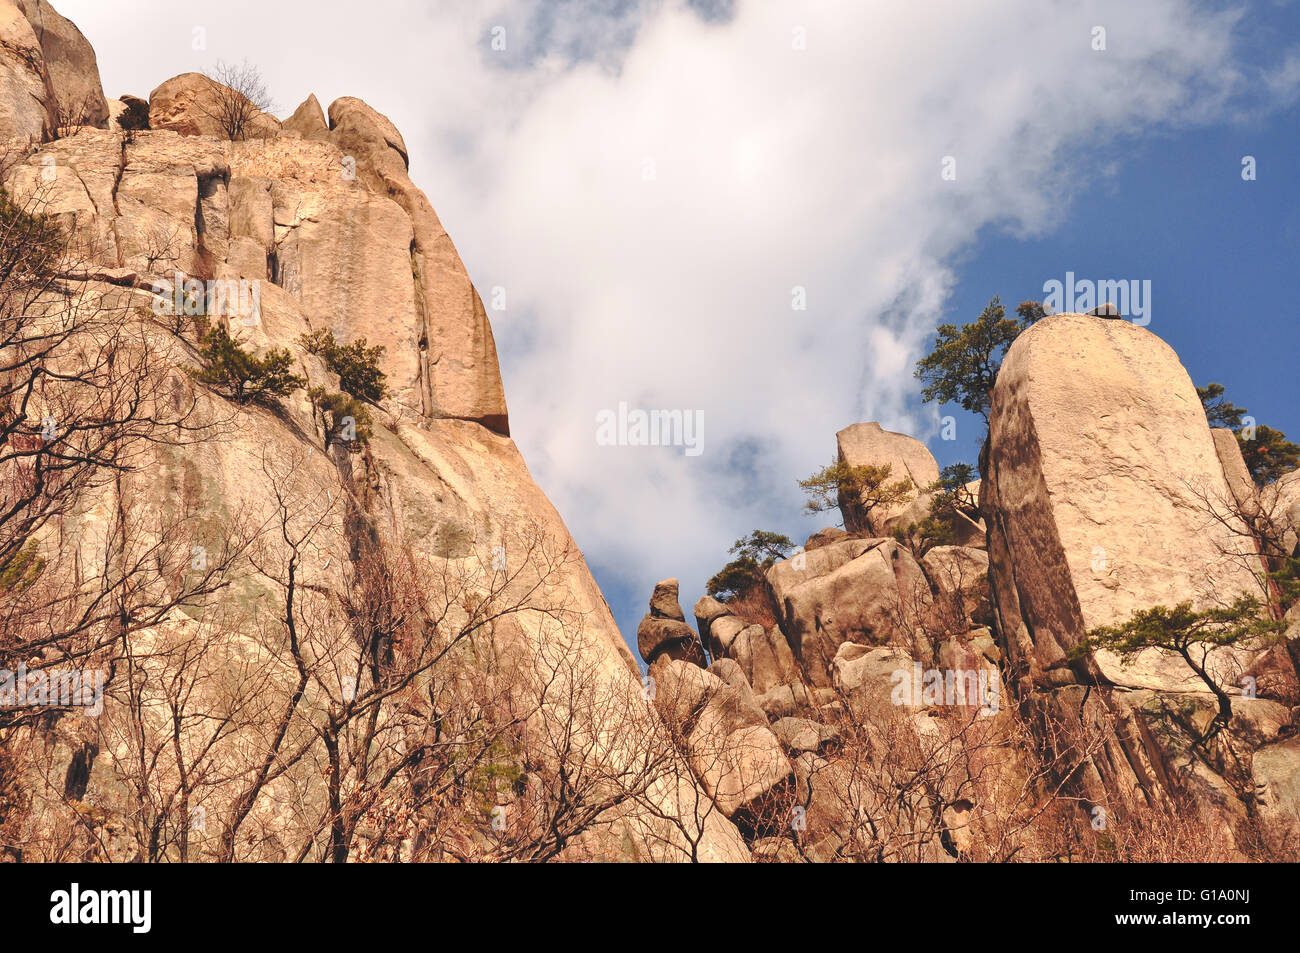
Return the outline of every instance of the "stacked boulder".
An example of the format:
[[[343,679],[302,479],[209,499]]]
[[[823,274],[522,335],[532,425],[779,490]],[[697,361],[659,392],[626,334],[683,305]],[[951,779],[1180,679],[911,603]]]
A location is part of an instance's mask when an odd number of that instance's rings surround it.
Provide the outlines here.
[[[650,611],[642,620],[637,629],[638,650],[648,665],[664,657],[681,661],[703,668],[705,664],[705,657],[696,632],[687,624],[678,597],[678,579],[661,580],[655,585],[649,607]]]

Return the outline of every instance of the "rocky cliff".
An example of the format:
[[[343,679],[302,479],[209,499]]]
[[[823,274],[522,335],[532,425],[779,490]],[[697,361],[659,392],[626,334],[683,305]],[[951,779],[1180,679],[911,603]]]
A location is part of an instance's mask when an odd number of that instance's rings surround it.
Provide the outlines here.
[[[21,707],[2,727],[10,774],[5,850],[28,859],[285,859],[559,857],[747,860],[749,851],[723,816],[696,808],[704,799],[690,774],[673,771],[673,753],[608,608],[560,517],[534,482],[512,439],[491,327],[478,294],[429,201],[408,177],[406,144],[391,122],[360,99],[340,98],[325,114],[312,96],[285,122],[254,110],[236,142],[211,121],[230,91],[195,73],[165,81],[149,96],[149,129],[121,129],[122,103],[103,99],[92,49],[75,27],[39,0],[0,1],[0,134],[10,144],[2,182],[19,222],[54,221],[68,240],[56,263],[20,278],[22,320],[59,324],[58,341],[23,385],[38,397],[26,412],[11,400],[7,420],[37,436],[42,413],[51,420],[48,453],[82,422],[106,423],[71,397],[98,366],[109,389],[134,389],[127,457],[86,461],[84,486],[13,533],[20,551],[41,552],[38,584],[67,611],[41,636],[37,618],[5,629],[3,668],[106,670],[102,715]],[[219,322],[247,355],[284,354],[297,384],[276,400],[237,400],[202,381],[204,332]],[[326,330],[341,344],[380,345],[386,395],[345,416],[322,405],[343,381],[307,337]],[[14,489],[28,471],[8,455],[6,506],[36,506]],[[94,611],[105,600],[122,606],[112,620]],[[78,610],[95,618],[83,626],[66,618]]]

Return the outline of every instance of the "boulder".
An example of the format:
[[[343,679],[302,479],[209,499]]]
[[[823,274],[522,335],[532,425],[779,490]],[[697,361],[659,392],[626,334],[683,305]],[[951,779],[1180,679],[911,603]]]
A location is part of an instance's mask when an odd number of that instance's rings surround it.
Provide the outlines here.
[[[923,498],[923,491],[939,479],[940,473],[937,463],[924,444],[910,436],[885,430],[876,422],[857,423],[836,434],[839,459],[852,466],[890,466],[890,482],[910,478],[915,489],[913,499],[886,507],[876,507],[869,516],[853,505],[841,500],[841,512],[845,527],[849,532],[880,536],[888,535],[894,523],[920,522],[928,512],[928,499]]]
[[[758,697],[758,703],[769,718],[777,718],[794,715],[801,711],[816,707],[817,700],[802,681],[775,686]]]
[[[850,533],[837,527],[827,527],[809,536],[803,548],[806,553],[824,546],[850,538]]]
[[[1254,753],[1252,766],[1262,815],[1282,827],[1300,828],[1300,734],[1280,742],[1264,746]]]
[[[284,132],[305,139],[314,139],[326,141],[330,140],[330,131],[323,109],[313,93],[297,108],[289,119],[285,120],[282,127]]]
[[[736,694],[737,711],[741,714],[736,724],[767,724],[767,718],[752,687],[749,683],[739,665],[732,659],[723,658],[715,661],[706,671],[723,680]]]
[[[679,602],[679,584],[677,579],[671,578],[656,583],[649,603],[651,615],[660,618],[671,619],[684,622],[685,616]]]
[[[221,139],[231,139],[230,135],[221,118],[229,109],[221,104],[229,101],[229,97],[241,95],[201,73],[189,72],[168,79],[152,91],[149,98],[151,128],[155,130],[172,130],[184,136],[205,136]],[[253,110],[246,124],[243,139],[272,138],[280,134],[280,121],[273,116],[259,110]]]
[[[1197,391],[1171,348],[1149,331],[1125,321],[1098,321],[1082,315],[1062,314],[1042,319],[1020,335],[1006,354],[992,397],[987,477],[981,489],[985,513],[990,515],[990,571],[1010,661],[1040,686],[1067,684],[1084,677],[1085,660],[1072,662],[1066,657],[1093,626],[1121,624],[1137,610],[1187,601],[1202,607],[1258,590],[1251,570],[1253,548],[1242,527],[1224,526],[1210,516],[1205,502],[1232,498]],[[1109,652],[1094,653],[1102,676],[1117,685],[1193,691],[1206,689],[1180,659],[1152,649],[1127,666]],[[1228,679],[1247,665],[1249,653],[1223,651],[1211,659],[1211,670]]]
[[[897,681],[897,673],[901,671],[910,672],[914,661],[910,655],[900,649],[892,647],[873,647],[846,641],[839,646],[833,661],[834,687],[843,693],[852,694],[862,692],[888,700],[892,687]]]
[[[683,622],[646,615],[639,624],[637,632],[638,649],[643,659],[648,663],[652,663],[662,656],[689,661],[702,668],[704,664],[704,658],[695,632]]]
[[[52,100],[48,86],[44,55],[34,29],[21,8],[12,0],[0,0],[0,142],[40,142],[49,136],[54,127]]]
[[[677,738],[684,736],[687,757],[697,778],[727,818],[745,814],[752,819],[767,814],[766,804],[791,776],[793,769],[761,713],[754,711],[741,694],[717,676],[677,660],[663,659],[650,667],[655,681],[654,703]]]
[[[1244,460],[1236,434],[1230,428],[1211,428],[1211,434],[1218,459],[1231,496],[1231,500],[1222,502],[1236,504],[1241,514],[1253,514],[1255,507],[1257,489]]]
[[[851,641],[880,645],[896,643],[922,655],[930,651],[922,628],[931,603],[929,584],[910,552],[892,539],[851,539],[831,544],[773,566],[765,576],[779,611],[780,625],[811,686],[831,685],[832,662],[841,643]]]
[[[929,582],[947,599],[946,609],[950,610],[952,617],[943,621],[950,626],[955,626],[965,619],[978,617],[983,622],[989,613],[988,554],[984,549],[958,546],[935,546],[922,556],[921,565]]]
[[[701,596],[693,608],[693,614],[697,623],[697,629],[701,639],[706,645],[710,644],[710,627],[713,621],[730,613],[730,611],[724,604],[710,596]]]
[[[839,742],[841,736],[837,730],[805,718],[791,717],[782,717],[772,724],[772,731],[787,750],[796,755],[803,752],[822,754]]]
[[[711,656],[716,659],[728,655],[736,636],[747,627],[745,622],[733,615],[724,615],[714,620],[709,627],[709,648]]]
[[[72,124],[105,128],[111,111],[104,96],[94,49],[75,25],[61,15],[45,0],[16,0],[31,26],[42,53],[53,107],[52,117],[57,125]]]
[[[762,625],[750,625],[740,632],[732,642],[728,650],[728,656],[736,661],[755,691],[761,695],[775,687],[800,681],[799,669],[789,645],[781,631],[776,626],[766,631]]]

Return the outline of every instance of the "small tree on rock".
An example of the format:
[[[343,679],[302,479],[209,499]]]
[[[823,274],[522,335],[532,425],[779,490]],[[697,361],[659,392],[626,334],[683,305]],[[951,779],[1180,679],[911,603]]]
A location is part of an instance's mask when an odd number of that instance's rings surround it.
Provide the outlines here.
[[[1208,728],[1195,742],[1201,748],[1230,723],[1232,715],[1231,697],[1209,671],[1209,658],[1213,650],[1254,642],[1260,646],[1276,640],[1283,629],[1283,623],[1269,618],[1258,599],[1243,595],[1229,606],[1194,610],[1190,602],[1180,603],[1171,609],[1161,605],[1137,612],[1122,625],[1096,627],[1071,653],[1075,659],[1099,648],[1117,653],[1124,664],[1130,664],[1142,650],[1153,649],[1179,656],[1218,700],[1218,713]]]
[[[232,141],[243,141],[251,130],[254,119],[261,113],[270,112],[273,107],[265,82],[256,67],[245,61],[237,66],[220,62],[213,70],[205,74],[215,85],[211,97],[201,97],[198,101],[198,108],[218,123],[224,134]]]
[[[739,539],[728,551],[736,557],[708,581],[706,588],[707,594],[725,602],[753,588],[762,582],[764,573],[776,562],[787,558],[795,545],[787,536],[767,531],[756,530],[747,536]]]
[[[203,337],[198,353],[204,367],[192,373],[197,380],[215,387],[241,403],[286,396],[296,389],[305,386],[306,379],[292,373],[293,358],[286,349],[272,349],[260,358],[241,347],[230,335],[224,324],[218,323],[209,328]]]
[[[798,483],[809,497],[804,509],[810,514],[837,509],[842,505],[853,508],[862,513],[864,520],[875,508],[892,506],[910,500],[916,488],[910,478],[891,481],[892,465],[852,465],[841,459],[837,459]]]
[[[1017,336],[1046,313],[1040,303],[1028,301],[1017,306],[1018,319],[1008,318],[999,298],[995,296],[976,321],[960,326],[949,324],[939,325],[932,351],[917,362],[915,376],[926,384],[922,392],[922,400],[958,404],[967,411],[980,414],[988,421],[991,396],[1003,356]]]

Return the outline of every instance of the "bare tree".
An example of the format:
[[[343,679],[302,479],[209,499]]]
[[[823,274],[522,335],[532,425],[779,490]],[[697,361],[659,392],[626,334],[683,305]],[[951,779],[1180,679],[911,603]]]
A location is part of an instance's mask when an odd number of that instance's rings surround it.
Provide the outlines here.
[[[245,61],[237,65],[220,62],[206,76],[215,84],[209,96],[198,99],[198,108],[218,123],[224,135],[232,141],[243,141],[252,131],[253,123],[261,113],[269,113],[274,107],[259,69]]]

